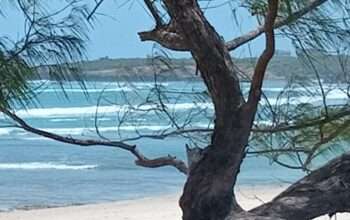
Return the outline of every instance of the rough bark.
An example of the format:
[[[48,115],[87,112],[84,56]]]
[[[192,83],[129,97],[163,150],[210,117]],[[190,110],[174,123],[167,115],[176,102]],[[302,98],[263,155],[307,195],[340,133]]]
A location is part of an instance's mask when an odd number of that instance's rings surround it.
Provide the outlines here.
[[[225,219],[231,210],[234,209],[238,212],[242,211],[235,199],[233,190],[240,167],[245,154],[244,151],[248,141],[255,108],[241,108],[245,105],[240,88],[236,70],[223,40],[205,18],[196,1],[173,1],[169,0],[165,1],[169,14],[178,26],[189,49],[197,64],[203,79],[211,95],[215,109],[215,125],[211,143],[206,149],[203,158],[191,170],[184,188],[183,194],[180,200],[180,205],[183,211],[183,220],[198,220]],[[269,56],[271,51],[267,51]]]
[[[154,41],[158,43],[164,47],[170,49],[177,51],[188,51],[188,46],[184,40],[181,34],[180,34],[176,32],[176,28],[174,28],[174,24],[168,24],[170,25],[159,26],[154,29],[154,30],[143,32],[139,32],[138,34],[142,42],[143,41]]]
[[[286,190],[279,195],[270,202],[265,204],[250,211],[252,213],[261,216],[277,216],[286,220],[306,220],[315,218],[327,214],[331,216],[332,215],[339,212],[350,212],[350,154],[344,154],[308,175],[292,185]]]
[[[176,24],[177,38],[169,38],[170,35],[152,35],[152,39],[144,33],[140,34],[142,40],[152,40],[165,44],[169,48],[185,49],[190,51],[197,64],[199,70],[212,98],[215,110],[215,125],[211,143],[204,152],[203,158],[191,168],[180,202],[184,220],[201,220],[224,219],[233,208],[238,211],[242,211],[235,199],[233,191],[237,176],[242,162],[257,104],[254,98],[255,104],[251,106],[246,106],[241,93],[237,71],[232,61],[224,41],[206,19],[196,0],[185,0],[181,1],[165,0],[164,2],[171,19],[170,24]],[[270,49],[262,56],[263,72],[269,59],[266,55],[272,56]],[[259,91],[254,90],[255,98],[259,99]],[[158,33],[162,30],[158,27],[152,33]],[[263,75],[258,69],[259,74],[262,81]],[[261,88],[258,84],[257,89]]]
[[[211,145],[207,149],[203,158],[190,172],[180,203],[183,211],[183,220],[223,219],[236,204],[234,200],[233,188],[242,158],[243,154],[243,150],[247,143],[248,137],[248,131],[242,127],[244,119],[240,114],[240,107],[243,103],[238,80],[231,58],[226,48],[222,39],[215,31],[205,18],[199,8],[196,1],[166,1],[166,4],[172,17],[180,27],[189,48],[196,62],[204,80],[213,99],[216,115],[215,127]]]

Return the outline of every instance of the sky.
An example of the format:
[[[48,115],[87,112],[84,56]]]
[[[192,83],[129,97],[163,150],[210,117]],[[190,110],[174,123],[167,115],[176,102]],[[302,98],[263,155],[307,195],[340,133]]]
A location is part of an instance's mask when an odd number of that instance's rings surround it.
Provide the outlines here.
[[[138,37],[137,32],[151,30],[154,25],[153,19],[150,17],[141,0],[133,0],[129,1],[124,5],[122,1],[112,0],[105,0],[97,12],[97,19],[93,27],[89,32],[90,39],[88,43],[87,54],[89,59],[97,59],[101,57],[120,58],[146,57],[152,54],[152,49],[156,45],[152,42],[141,42]],[[224,4],[223,6],[206,10],[205,14],[209,21],[216,29],[219,34],[226,40],[233,39],[241,34],[253,29],[257,26],[255,19],[250,16],[245,10],[238,10],[236,13],[236,20],[241,26],[237,26],[231,9],[228,4]],[[10,36],[13,38],[19,38],[23,33],[23,21],[14,8],[6,7],[6,18],[0,19],[0,24],[2,28],[2,35]],[[256,56],[261,53],[264,47],[264,37],[262,36],[255,40],[247,46],[240,48],[231,55],[236,57],[243,57]],[[286,39],[277,38],[276,44],[276,48],[282,50],[293,50],[290,41]],[[170,57],[179,58],[186,57],[190,57],[190,54],[185,52],[175,52],[167,51]],[[212,6],[219,5],[224,2],[220,0],[215,0]]]

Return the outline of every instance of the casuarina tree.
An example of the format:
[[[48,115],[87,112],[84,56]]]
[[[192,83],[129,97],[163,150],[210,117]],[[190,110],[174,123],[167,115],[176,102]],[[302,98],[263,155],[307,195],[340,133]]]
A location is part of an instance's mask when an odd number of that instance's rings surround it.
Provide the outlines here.
[[[343,138],[341,144],[346,143],[346,130],[349,125],[349,109],[347,103],[340,106],[327,105],[326,99],[327,95],[323,90],[322,81],[317,73],[318,69],[309,53],[311,49],[328,53],[334,52],[335,48],[347,48],[350,37],[348,0],[261,0],[227,1],[244,9],[257,18],[259,24],[254,30],[226,42],[207,19],[203,10],[203,1],[195,0],[144,0],[144,4],[155,20],[154,30],[138,32],[141,41],[153,41],[165,48],[176,51],[186,51],[190,53],[207,90],[207,94],[214,106],[213,119],[213,127],[206,129],[189,129],[179,126],[169,132],[163,132],[155,137],[164,139],[168,136],[179,136],[192,133],[200,133],[208,137],[206,145],[196,152],[195,159],[190,161],[190,166],[183,161],[171,155],[157,158],[147,158],[141,151],[142,146],[134,145],[125,140],[87,139],[62,136],[33,127],[16,115],[9,101],[0,103],[1,111],[18,126],[30,132],[63,142],[83,146],[109,146],[123,149],[135,156],[137,165],[147,167],[173,166],[187,176],[180,202],[184,220],[265,220],[295,220],[310,219],[327,214],[332,215],[338,212],[346,212],[350,210],[350,175],[350,155],[345,153],[314,170],[310,163],[317,155],[333,146],[326,145],[338,138]],[[288,111],[288,117],[282,111],[278,114],[283,120],[267,125],[256,126],[254,122],[258,116],[259,104],[264,97],[262,89],[265,75],[269,64],[275,52],[276,32],[291,39],[301,58],[310,66],[309,73],[314,72],[324,98],[323,104],[318,106],[300,105]],[[243,210],[236,198],[234,191],[241,165],[252,143],[251,138],[256,136],[256,144],[269,145],[264,136],[281,136],[286,142],[275,141],[261,153],[272,153],[276,162],[291,168],[296,168],[277,159],[281,153],[290,153],[299,159],[300,164],[299,168],[307,171],[308,175],[296,182],[269,202],[250,210]],[[257,59],[250,79],[250,88],[246,95],[241,87],[241,72],[229,53],[261,36],[265,37],[264,50]],[[47,41],[47,43],[57,42],[59,50],[55,54],[63,53],[65,58],[70,58],[64,51],[81,51],[74,40],[81,38],[74,29],[70,38],[57,38],[58,32],[42,35],[44,16],[38,21],[29,18],[34,30],[22,44],[32,46]],[[34,72],[33,64],[42,64],[25,62],[28,58],[21,55],[22,51],[15,53],[7,53],[6,48],[2,48],[1,55],[2,63],[1,76],[8,76],[4,65],[9,66],[13,79],[27,71]],[[10,93],[19,98],[27,91],[25,80],[21,80],[19,86],[15,85],[8,88],[0,82],[2,99]],[[82,13],[88,23],[104,1],[100,0],[88,13]],[[60,62],[54,67],[61,70],[69,68],[61,66],[67,62]],[[29,17],[35,14],[29,6],[23,9],[30,12]],[[31,40],[32,36],[44,37],[44,39]],[[282,105],[281,109],[285,110],[288,106]],[[36,55],[28,53],[29,58]],[[164,107],[164,103],[160,102],[160,107]],[[309,136],[304,133],[314,134]],[[66,25],[70,28],[75,26]]]

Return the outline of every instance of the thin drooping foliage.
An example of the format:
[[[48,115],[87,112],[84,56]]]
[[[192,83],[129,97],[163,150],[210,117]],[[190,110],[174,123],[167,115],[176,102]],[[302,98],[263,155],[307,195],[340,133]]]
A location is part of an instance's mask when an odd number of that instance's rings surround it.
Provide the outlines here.
[[[20,0],[16,1],[2,2],[3,6],[9,7],[17,13],[24,21],[23,33],[18,41],[11,40],[5,32],[0,39],[0,104],[1,108],[10,108],[16,103],[25,106],[30,102],[35,101],[35,88],[29,85],[29,80],[34,79],[40,79],[41,72],[48,72],[52,80],[62,81],[65,80],[79,80],[78,69],[78,63],[85,59],[85,45],[88,38],[87,33],[88,23],[85,18],[88,12],[86,7],[79,1],[68,1],[56,8],[53,9],[47,1],[35,1]],[[0,19],[9,19],[5,13]]]

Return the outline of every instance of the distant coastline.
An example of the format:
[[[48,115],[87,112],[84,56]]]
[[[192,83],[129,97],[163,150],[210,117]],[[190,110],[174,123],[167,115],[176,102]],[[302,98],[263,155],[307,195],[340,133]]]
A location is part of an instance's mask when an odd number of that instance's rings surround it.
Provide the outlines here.
[[[86,61],[76,65],[79,67],[79,78],[89,81],[154,81],[156,76],[157,81],[176,81],[201,80],[193,59],[185,58],[168,60],[163,62],[157,61],[151,58],[123,58],[115,59],[104,57],[96,60]],[[271,80],[288,80],[292,77],[298,80],[303,80],[312,78],[316,74],[309,74],[315,71],[304,64],[301,58],[296,57],[289,54],[277,53],[269,66],[266,75],[266,79]],[[343,70],[339,68],[339,56],[333,55],[322,55],[315,58],[317,63],[318,58],[321,65],[316,66],[318,73],[324,81],[331,82],[339,81],[343,75]],[[248,80],[252,75],[257,58],[233,58],[234,62],[241,72],[240,76],[241,80]],[[40,79],[45,80],[54,80],[49,73],[45,71],[45,67],[39,67],[39,76],[32,80]],[[326,67],[332,66],[332,72]]]

